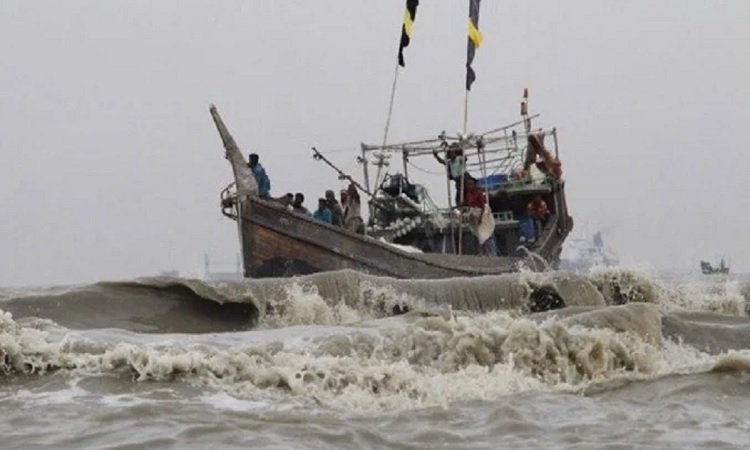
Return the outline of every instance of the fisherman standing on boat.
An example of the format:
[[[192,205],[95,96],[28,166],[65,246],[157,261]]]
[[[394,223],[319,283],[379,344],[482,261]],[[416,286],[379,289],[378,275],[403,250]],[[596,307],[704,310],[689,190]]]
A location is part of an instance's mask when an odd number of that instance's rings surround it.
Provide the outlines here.
[[[335,195],[333,190],[327,190],[325,193],[325,197],[327,208],[331,211],[332,215],[332,224],[340,227],[344,227],[344,212],[342,207],[340,203],[336,200]]]
[[[294,197],[292,193],[288,193],[281,197],[276,200],[289,210],[293,212],[293,209]]]
[[[545,224],[550,215],[546,202],[542,199],[541,195],[535,195],[532,200],[528,203],[527,207],[527,211],[531,217]]]
[[[264,168],[259,162],[259,157],[256,153],[249,154],[249,161],[248,166],[253,174],[257,183],[259,196],[263,198],[268,198],[270,195],[271,184]]]
[[[318,202],[318,206],[317,210],[313,214],[313,218],[321,221],[327,223],[332,224],[332,213],[328,207],[327,202],[325,198],[320,198]]]
[[[344,212],[345,228],[350,231],[360,234],[364,234],[364,225],[361,214],[361,202],[359,194],[354,183],[351,183],[345,193],[342,190],[342,201],[345,207]]]
[[[438,162],[446,166],[447,166],[447,174],[449,179],[454,181],[456,193],[456,205],[460,204],[461,194],[460,196],[461,180],[466,170],[466,158],[459,144],[455,142],[451,144],[446,152],[446,160],[440,157],[437,149],[433,151],[433,155]]]
[[[480,254],[486,256],[497,256],[497,245],[495,235],[495,223],[490,208],[487,206],[484,192],[476,185],[476,181],[472,177],[467,177],[465,183],[465,193],[463,206],[468,208],[468,216],[471,229],[477,239]]]
[[[527,214],[533,219],[536,232],[535,234],[538,236],[548,221],[550,214],[546,202],[542,199],[541,195],[535,195],[531,201],[527,204]]]
[[[296,193],[294,197],[294,201],[292,205],[293,211],[305,215],[310,216],[311,214],[307,208],[303,206],[304,199],[304,195],[301,193]]]

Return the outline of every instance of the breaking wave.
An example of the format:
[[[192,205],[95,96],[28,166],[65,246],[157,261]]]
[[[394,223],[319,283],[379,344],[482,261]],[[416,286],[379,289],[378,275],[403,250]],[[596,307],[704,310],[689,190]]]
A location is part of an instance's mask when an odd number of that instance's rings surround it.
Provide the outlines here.
[[[129,376],[139,381],[178,381],[221,390],[244,399],[268,398],[354,409],[409,408],[496,397],[526,390],[561,390],[591,393],[617,383],[683,373],[728,372],[740,374],[749,373],[750,326],[741,284],[732,282],[699,286],[669,286],[633,272],[611,270],[584,276],[561,273],[526,273],[465,279],[433,280],[394,280],[347,271],[317,274],[290,280],[255,280],[238,283],[218,283],[172,278],[150,278],[4,296],[0,303],[0,378],[61,372],[86,376]]]
[[[143,332],[188,332],[231,331],[256,327],[278,327],[299,324],[337,324],[387,316],[412,311],[450,310],[480,312],[503,310],[523,310],[535,312],[567,306],[601,306],[624,303],[604,296],[600,287],[586,277],[561,273],[539,274],[527,273],[471,278],[460,278],[441,280],[402,280],[371,276],[352,271],[343,271],[317,274],[291,279],[268,279],[239,282],[208,282],[199,280],[164,277],[148,278],[119,282],[103,282],[90,285],[13,297],[2,300],[3,308],[22,316],[39,314],[65,326],[75,328],[114,327]]]

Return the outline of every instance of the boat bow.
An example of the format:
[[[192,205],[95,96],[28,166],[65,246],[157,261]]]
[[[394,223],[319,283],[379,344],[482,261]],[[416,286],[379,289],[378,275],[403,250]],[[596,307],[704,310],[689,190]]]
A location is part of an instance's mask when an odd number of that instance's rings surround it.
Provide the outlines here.
[[[241,198],[250,195],[257,195],[258,191],[258,185],[249,167],[232,136],[220,116],[215,105],[211,104],[209,110],[221,138],[225,149],[225,156],[229,161],[232,166],[237,189],[237,193]]]

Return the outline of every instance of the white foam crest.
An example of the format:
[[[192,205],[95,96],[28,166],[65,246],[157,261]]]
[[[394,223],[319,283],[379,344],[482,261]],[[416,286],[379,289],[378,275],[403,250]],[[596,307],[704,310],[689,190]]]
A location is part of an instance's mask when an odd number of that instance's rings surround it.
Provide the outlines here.
[[[682,375],[706,372],[712,368],[721,356],[712,355],[685,344],[680,340],[664,340],[662,348],[662,356],[657,367],[656,373],[659,375],[667,375],[678,374]]]
[[[425,302],[409,293],[399,290],[388,284],[379,284],[375,282],[348,283],[345,279],[338,285],[330,286],[298,281],[282,285],[279,293],[260,298],[259,328],[284,327],[299,325],[349,325],[363,321],[386,317],[396,313],[426,309]]]
[[[541,325],[526,319],[515,319],[508,313],[494,313],[474,318],[464,317],[451,321],[435,318],[424,319],[407,328],[377,337],[355,335],[337,336],[320,342],[314,356],[280,352],[274,359],[278,368],[294,368],[294,372],[284,372],[290,393],[328,405],[349,409],[398,408],[444,405],[457,401],[496,398],[510,393],[527,390],[577,390],[615,378],[637,379],[657,375],[662,368],[675,366],[666,362],[661,347],[644,340],[634,333],[618,333],[604,329],[588,329],[578,325],[567,327],[559,321],[550,318]],[[252,393],[255,388],[233,383],[230,388],[235,395],[243,396]]]
[[[394,309],[406,311],[404,308],[411,310],[425,310],[427,306],[424,299],[416,297],[412,294],[408,292],[400,290],[391,285],[374,283],[366,280],[360,284],[356,303],[360,304],[370,311],[378,311],[378,318],[393,313]],[[450,309],[450,304],[441,305],[446,309]]]
[[[274,327],[317,324],[322,325],[352,324],[371,317],[368,311],[350,307],[344,298],[326,300],[320,294],[317,286],[294,283],[284,287],[284,296],[269,299],[259,317],[259,327]]]
[[[750,374],[750,350],[744,350],[740,351],[731,351],[726,354],[719,357],[717,362],[712,366],[712,371],[717,372],[737,372],[746,374]]]
[[[403,328],[386,330],[381,333],[347,333],[313,340],[308,348],[290,348],[280,344],[219,348],[207,344],[150,346],[129,344],[99,344],[71,339],[55,343],[46,342],[42,331],[20,328],[8,313],[0,313],[0,354],[4,355],[3,370],[7,373],[38,373],[66,369],[89,375],[123,370],[132,372],[136,380],[181,380],[201,386],[209,386],[251,402],[271,396],[283,400],[300,401],[337,408],[365,410],[444,406],[453,402],[495,398],[515,392],[530,390],[558,390],[577,391],[618,379],[642,379],[685,370],[699,370],[700,363],[710,361],[710,357],[677,344],[657,342],[638,328],[628,331],[614,331],[619,327],[606,317],[598,322],[590,315],[577,322],[575,316],[560,319],[551,317],[540,323],[505,312],[448,318],[434,317],[419,319]],[[649,305],[619,306],[623,312],[636,308],[657,311]]]
[[[739,280],[712,278],[704,280],[692,280],[684,283],[660,286],[658,293],[659,305],[668,310],[683,310],[707,312],[713,312],[737,316],[748,316],[748,310],[750,306],[743,290],[744,286]]]
[[[630,270],[611,268],[593,270],[588,276],[590,280],[600,291],[608,304],[623,304],[636,302],[653,303],[657,303],[657,286],[648,275]]]
[[[740,280],[723,277],[692,278],[680,280],[653,280],[652,275],[631,270],[611,269],[594,270],[588,276],[591,282],[597,287],[609,304],[622,304],[634,302],[654,303],[664,311],[681,310],[718,313],[737,316],[750,316],[750,303],[747,297],[750,292]]]

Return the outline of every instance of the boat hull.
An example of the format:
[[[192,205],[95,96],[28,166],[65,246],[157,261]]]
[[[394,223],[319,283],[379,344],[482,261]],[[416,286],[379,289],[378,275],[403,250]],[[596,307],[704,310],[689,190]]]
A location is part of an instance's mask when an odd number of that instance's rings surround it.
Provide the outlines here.
[[[487,257],[464,255],[425,253],[409,253],[370,237],[359,235],[290,211],[276,202],[252,196],[240,200],[237,217],[243,253],[244,275],[252,278],[287,277],[325,271],[350,269],[376,275],[404,278],[432,279],[453,277],[490,275],[518,271],[521,262],[533,270],[543,270],[556,264],[555,257],[559,257],[559,245],[547,242],[550,255],[540,255],[544,261],[532,257],[526,260],[516,257]],[[560,245],[565,236],[560,236]]]

